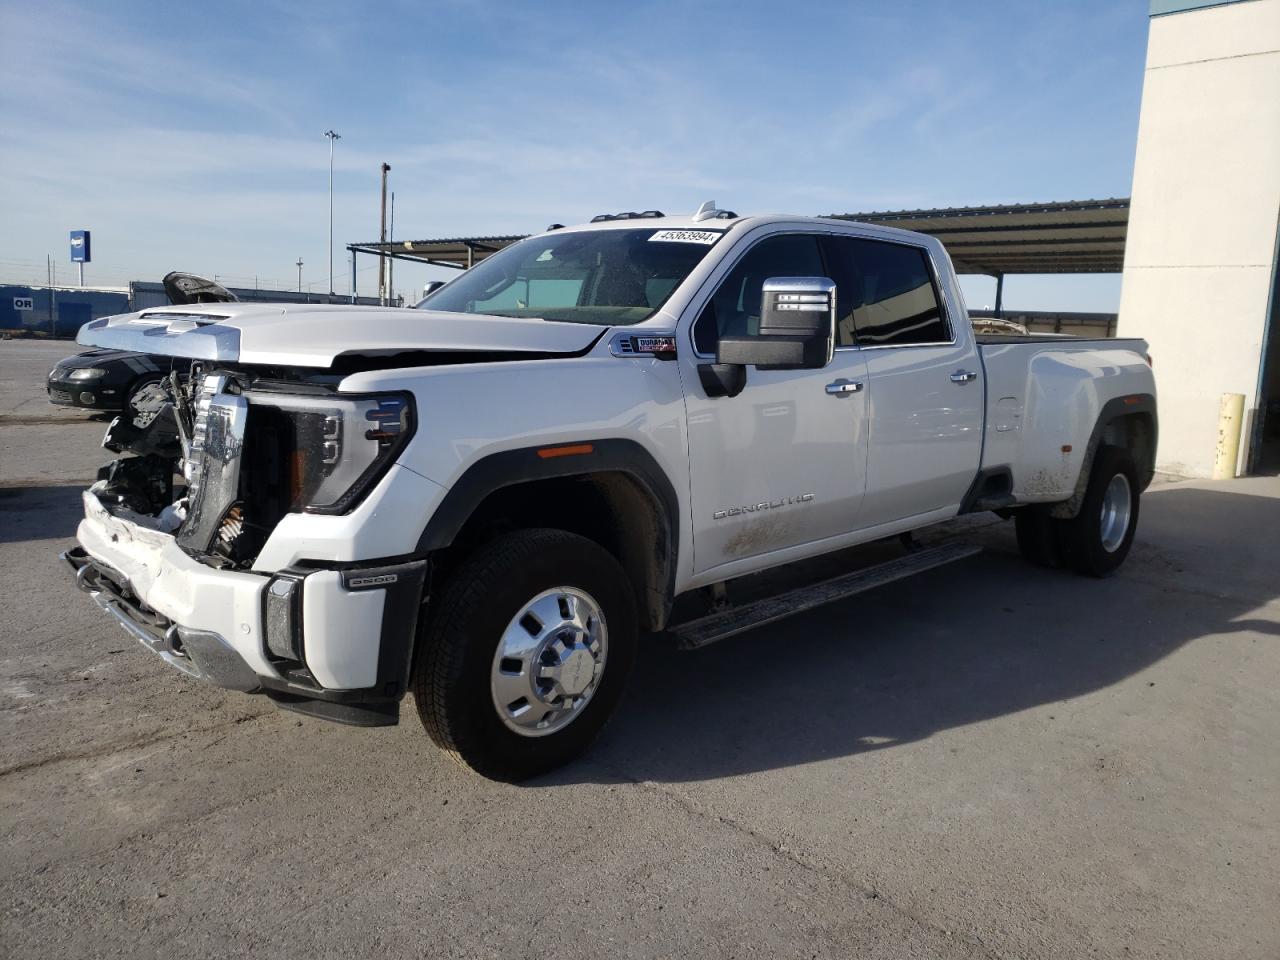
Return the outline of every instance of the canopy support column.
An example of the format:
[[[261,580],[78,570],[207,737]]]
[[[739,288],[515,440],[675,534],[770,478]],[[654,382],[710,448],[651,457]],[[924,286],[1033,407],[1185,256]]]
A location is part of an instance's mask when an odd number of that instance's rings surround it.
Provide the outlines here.
[[[995,275],[996,281],[996,287],[994,313],[997,318],[1002,317],[1003,303],[1003,293],[1004,273],[999,273]]]

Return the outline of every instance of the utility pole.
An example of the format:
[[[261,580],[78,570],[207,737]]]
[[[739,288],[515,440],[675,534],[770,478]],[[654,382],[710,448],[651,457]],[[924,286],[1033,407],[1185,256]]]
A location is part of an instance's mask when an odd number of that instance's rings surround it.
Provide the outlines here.
[[[54,272],[52,256],[47,254],[47,271],[49,302],[49,313],[50,335],[56,337],[55,290],[54,289]]]
[[[395,299],[394,292],[394,257],[388,257],[388,301],[393,304]],[[390,214],[390,223],[388,239],[391,247],[394,248],[394,226],[395,204],[395,196],[394,191],[391,193]]]
[[[387,177],[390,170],[390,165],[384,162],[381,166],[381,213],[380,244],[382,251],[379,261],[379,301],[384,307],[387,303],[386,278],[386,262],[385,249],[387,241]]]
[[[323,134],[329,141],[330,164],[329,177],[329,294],[331,298],[334,294],[333,273],[333,220],[334,204],[333,195],[334,173],[334,142],[342,137],[331,128]]]
[[[302,293],[302,273],[303,261],[301,257],[299,257],[296,263],[298,272],[297,279],[297,292]]]

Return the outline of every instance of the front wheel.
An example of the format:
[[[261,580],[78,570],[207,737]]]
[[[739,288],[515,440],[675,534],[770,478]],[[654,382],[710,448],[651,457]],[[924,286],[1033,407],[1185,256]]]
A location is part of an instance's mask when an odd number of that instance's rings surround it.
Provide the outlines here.
[[[515,782],[551,770],[581,755],[604,726],[620,698],[635,657],[637,642],[636,614],[630,584],[615,558],[592,540],[558,530],[527,530],[510,533],[478,549],[450,575],[430,613],[414,671],[413,689],[420,717],[430,737],[456,760],[488,778]]]
[[[1139,516],[1140,496],[1136,467],[1130,451],[1114,446],[1102,446],[1097,451],[1086,492],[1078,515],[1070,520],[1060,521],[1059,535],[1066,564],[1080,574],[1098,577],[1109,576],[1123,563],[1131,547]]]

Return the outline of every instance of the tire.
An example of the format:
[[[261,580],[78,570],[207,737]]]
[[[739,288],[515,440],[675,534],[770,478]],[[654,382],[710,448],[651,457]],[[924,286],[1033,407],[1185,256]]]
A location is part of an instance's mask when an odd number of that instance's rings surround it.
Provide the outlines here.
[[[431,739],[459,763],[490,779],[514,782],[553,770],[582,754],[606,724],[621,697],[637,651],[637,623],[632,588],[616,558],[591,540],[559,530],[536,529],[512,532],[478,549],[458,566],[440,590],[426,621],[411,683],[419,715]],[[600,614],[592,630],[579,629],[566,620],[568,608],[590,627],[592,609]],[[554,679],[532,680],[547,671],[561,671]],[[592,653],[587,639],[593,639],[600,650]]]
[[[1015,512],[1015,527],[1018,546],[1023,558],[1033,564],[1045,567],[1054,568],[1061,566],[1061,549],[1058,525],[1049,515],[1048,508],[1035,505],[1021,508]]]
[[[1108,577],[1123,563],[1130,549],[1139,519],[1140,491],[1135,463],[1128,450],[1113,446],[1103,446],[1098,449],[1080,511],[1074,519],[1058,522],[1065,564],[1080,574],[1097,577]]]

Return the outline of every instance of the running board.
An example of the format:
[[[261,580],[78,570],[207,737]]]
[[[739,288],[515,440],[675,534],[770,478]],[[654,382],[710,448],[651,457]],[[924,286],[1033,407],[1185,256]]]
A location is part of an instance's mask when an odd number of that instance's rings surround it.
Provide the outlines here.
[[[693,650],[769,623],[929,570],[975,555],[983,549],[979,545],[961,542],[953,542],[923,550],[871,567],[679,624],[669,629],[680,649]]]

